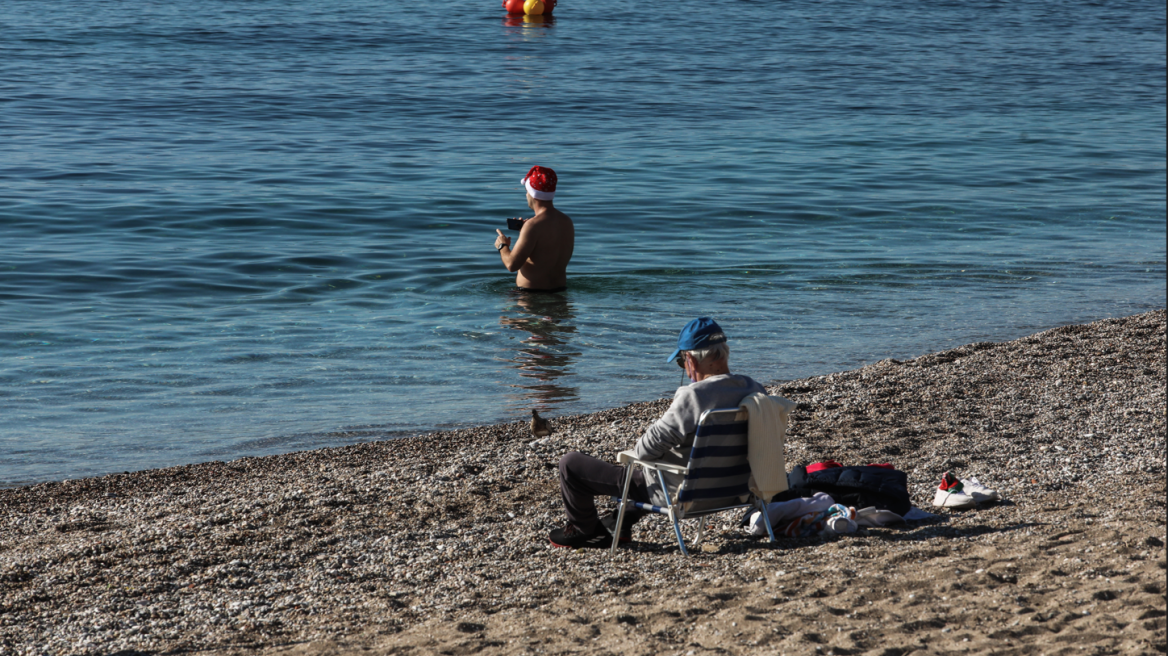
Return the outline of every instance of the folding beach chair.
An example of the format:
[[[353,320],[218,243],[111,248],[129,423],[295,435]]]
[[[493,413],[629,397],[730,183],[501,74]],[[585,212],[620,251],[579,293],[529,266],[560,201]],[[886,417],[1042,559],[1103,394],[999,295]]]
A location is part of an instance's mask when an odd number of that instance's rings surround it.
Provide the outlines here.
[[[777,434],[763,437],[757,429],[751,436],[747,407],[751,404],[766,406],[765,395],[757,394],[745,400],[742,407],[716,409],[704,412],[699,420],[688,465],[684,467],[662,462],[638,460],[632,450],[621,452],[618,459],[627,469],[621,498],[617,500],[619,505],[617,527],[623,526],[624,513],[629,504],[639,509],[667,516],[672,523],[681,552],[689,556],[680,526],[681,519],[698,518],[698,531],[693,546],[697,546],[704,536],[706,517],[717,512],[753,507],[760,510],[771,542],[776,539],[765,507],[773,495],[786,489],[786,478],[783,451],[787,412],[795,405],[785,399],[769,397],[780,402],[781,422],[776,414],[769,422]],[[661,489],[667,491],[666,507],[628,500],[628,494],[635,465],[644,467],[647,474],[656,474]],[[750,447],[752,438],[756,445],[770,442],[770,448],[755,448],[767,457],[765,463],[753,458],[758,479],[767,481],[763,489],[753,480]],[[682,482],[670,499],[664,475],[666,472],[685,476]],[[611,552],[615,554],[619,541],[619,534],[613,541]],[[781,483],[775,483],[776,473],[782,477]],[[751,492],[752,482],[758,493]],[[768,416],[755,410],[757,416]]]

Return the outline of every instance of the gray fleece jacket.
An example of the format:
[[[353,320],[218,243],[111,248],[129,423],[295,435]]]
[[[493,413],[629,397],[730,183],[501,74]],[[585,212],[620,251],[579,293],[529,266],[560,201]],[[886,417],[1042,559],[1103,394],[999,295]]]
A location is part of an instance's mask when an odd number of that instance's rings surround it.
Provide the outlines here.
[[[747,376],[728,374],[708,378],[679,388],[669,409],[640,437],[634,449],[637,458],[643,460],[658,460],[684,467],[688,464],[698,421],[704,411],[719,408],[737,407],[743,398],[754,393],[766,393],[765,387]],[[654,473],[646,471],[646,481],[649,485],[653,504],[663,506],[666,499]],[[666,483],[671,492],[675,491],[683,479],[680,475],[665,474]]]

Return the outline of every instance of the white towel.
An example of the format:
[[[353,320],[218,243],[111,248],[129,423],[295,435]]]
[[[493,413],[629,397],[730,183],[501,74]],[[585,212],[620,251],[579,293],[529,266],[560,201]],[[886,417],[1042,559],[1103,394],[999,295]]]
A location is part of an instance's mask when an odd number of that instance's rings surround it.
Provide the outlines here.
[[[749,414],[748,435],[748,459],[751,469],[750,490],[768,504],[773,496],[788,489],[785,461],[785,435],[788,425],[789,413],[796,407],[796,403],[782,397],[773,397],[758,392],[743,399],[740,406]]]
[[[858,529],[858,525],[856,521],[845,516],[837,515],[827,519],[825,527],[820,533],[821,536],[828,537],[844,534],[850,534],[855,533]]]
[[[940,515],[929,513],[913,506],[904,517],[904,521],[918,521],[943,517]]]
[[[777,532],[782,530],[782,525],[806,514],[825,510],[835,504],[834,499],[824,492],[815,492],[812,497],[798,498],[783,502],[772,502],[767,505],[767,513],[773,529]],[[761,536],[768,535],[760,512],[756,511],[750,516],[749,531],[752,535]]]

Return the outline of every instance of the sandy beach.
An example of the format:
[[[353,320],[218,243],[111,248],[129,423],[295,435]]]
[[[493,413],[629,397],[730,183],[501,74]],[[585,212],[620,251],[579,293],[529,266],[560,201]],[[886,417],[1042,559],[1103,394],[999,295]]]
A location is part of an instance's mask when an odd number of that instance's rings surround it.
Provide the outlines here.
[[[903,656],[907,654],[1150,654],[1165,653],[1165,311],[1058,328],[1009,342],[986,343],[770,386],[770,392],[798,402],[788,440],[788,466],[828,459],[850,465],[889,461],[908,473],[914,504],[940,517],[841,537],[767,540],[744,534],[735,515],[722,515],[703,549],[682,557],[664,520],[650,517],[636,525],[633,543],[618,552],[553,549],[545,536],[563,522],[555,463],[569,449],[612,459],[667,408],[667,399],[552,420],[554,435],[536,441],[521,422],[332,449],[169,468],[0,490],[0,654],[646,654],[778,654]],[[946,469],[999,489],[1005,500],[963,512],[933,509],[933,490]],[[767,373],[734,369],[763,381]]]

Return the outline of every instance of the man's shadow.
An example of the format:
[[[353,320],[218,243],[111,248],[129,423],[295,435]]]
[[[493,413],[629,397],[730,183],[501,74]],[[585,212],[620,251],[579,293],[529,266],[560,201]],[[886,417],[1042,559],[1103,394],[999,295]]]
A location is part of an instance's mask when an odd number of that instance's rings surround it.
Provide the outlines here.
[[[508,306],[499,324],[523,333],[518,350],[507,361],[520,374],[521,382],[512,385],[517,391],[509,396],[510,405],[516,410],[551,409],[579,398],[578,388],[563,384],[566,377],[576,375],[570,370],[573,362],[581,353],[572,346],[570,339],[577,329],[572,323],[574,316],[572,305],[565,293],[533,293],[511,290],[508,294]]]

